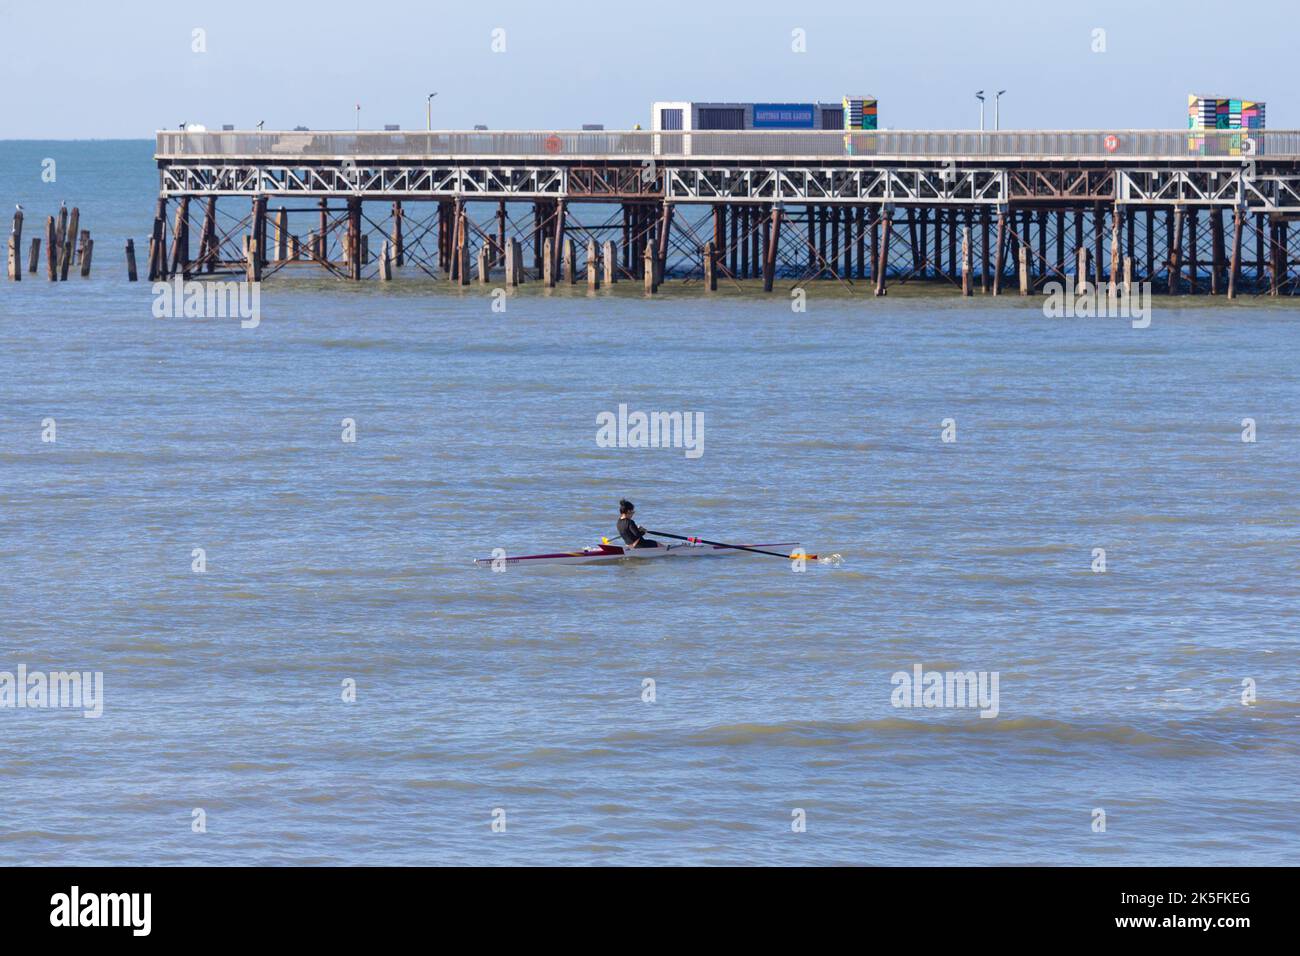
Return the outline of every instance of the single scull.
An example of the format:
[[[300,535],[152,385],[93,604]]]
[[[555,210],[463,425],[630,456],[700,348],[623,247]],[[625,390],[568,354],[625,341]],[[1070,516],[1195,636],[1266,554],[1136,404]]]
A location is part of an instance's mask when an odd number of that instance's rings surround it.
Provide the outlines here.
[[[672,557],[715,557],[749,553],[757,549],[763,549],[761,553],[779,552],[778,556],[789,555],[793,558],[797,557],[798,542],[783,542],[746,545],[727,545],[703,542],[696,540],[654,548],[626,548],[605,543],[575,551],[530,555],[475,559],[475,564],[482,567],[492,567],[495,560],[509,564],[529,563],[542,564],[580,564],[645,560]],[[815,559],[815,555],[808,555],[808,559]]]

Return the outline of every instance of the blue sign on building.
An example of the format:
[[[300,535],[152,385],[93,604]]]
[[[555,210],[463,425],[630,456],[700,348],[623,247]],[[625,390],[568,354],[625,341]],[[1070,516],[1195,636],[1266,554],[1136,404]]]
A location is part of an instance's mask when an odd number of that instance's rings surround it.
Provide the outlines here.
[[[753,129],[810,129],[815,127],[815,108],[813,104],[757,104],[753,105]]]

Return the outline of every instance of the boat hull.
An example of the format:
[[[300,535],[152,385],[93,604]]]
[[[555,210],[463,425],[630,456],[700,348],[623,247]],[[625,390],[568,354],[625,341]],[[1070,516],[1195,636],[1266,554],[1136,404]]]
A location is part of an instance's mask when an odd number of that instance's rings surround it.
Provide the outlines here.
[[[735,547],[727,547],[690,542],[655,547],[630,549],[611,545],[594,546],[577,551],[530,555],[475,559],[475,566],[492,567],[495,561],[507,564],[534,564],[538,565],[615,563],[662,559],[673,557],[719,557],[750,553]],[[799,548],[798,542],[780,542],[776,543],[745,544],[744,547],[789,553]]]

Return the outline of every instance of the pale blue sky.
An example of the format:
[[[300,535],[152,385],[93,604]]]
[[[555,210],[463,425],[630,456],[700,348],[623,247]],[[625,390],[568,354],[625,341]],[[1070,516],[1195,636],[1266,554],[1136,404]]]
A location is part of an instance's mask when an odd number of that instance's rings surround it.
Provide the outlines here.
[[[340,2],[333,0],[187,2],[152,0],[66,0],[58,4],[0,0],[0,138],[143,138],[184,121],[249,128],[264,119],[268,128],[352,129],[357,101],[366,127],[424,128],[425,94],[436,89],[435,127],[575,128],[584,122],[604,122],[609,129],[648,123],[652,100],[808,101],[861,92],[879,97],[881,126],[892,128],[973,128],[979,124],[974,90],[1004,88],[1002,128],[1178,128],[1185,125],[1188,92],[1265,99],[1270,128],[1300,128],[1294,65],[1294,1],[1262,0],[1247,5],[1195,0],[1098,0],[1070,3],[1033,0],[851,2],[847,0],[723,3],[652,0],[645,2]],[[806,30],[807,53],[791,52],[791,30]],[[207,53],[191,52],[193,29],[205,29]],[[493,29],[505,29],[506,53],[491,52]],[[1093,29],[1105,29],[1106,53],[1092,53]]]

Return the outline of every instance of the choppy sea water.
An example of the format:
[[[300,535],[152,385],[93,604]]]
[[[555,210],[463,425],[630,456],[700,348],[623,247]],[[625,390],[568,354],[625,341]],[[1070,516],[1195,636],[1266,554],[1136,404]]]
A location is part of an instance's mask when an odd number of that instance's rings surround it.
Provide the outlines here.
[[[660,298],[526,287],[497,314],[483,289],[292,278],[267,280],[258,329],[230,320],[153,318],[149,284],[126,284],[120,242],[132,234],[143,252],[156,182],[147,144],[0,143],[0,200],[25,203],[29,237],[65,197],[97,237],[95,276],[52,286],[38,275],[0,290],[0,669],[102,671],[103,717],[72,710],[0,708],[0,844],[8,861],[35,863],[352,863],[1193,864],[1294,863],[1300,814],[1300,667],[1297,663],[1300,311],[1288,303],[1157,302],[1149,329],[1105,319],[1049,320],[1031,303],[812,288],[806,314],[778,296],[668,288]],[[785,560],[756,556],[606,566],[476,569],[472,557],[577,548],[612,532],[618,497],[632,497],[646,526],[723,540],[791,540],[844,561],[795,573]],[[597,415],[619,408],[703,413],[705,450],[598,447]],[[923,670],[997,672],[998,710],[893,707],[894,673]],[[39,181],[41,159],[58,159],[57,183]],[[1257,442],[1242,442],[1242,419],[1255,419]],[[207,572],[191,571],[193,548],[205,549]],[[343,418],[356,421],[356,442],[341,441]],[[41,441],[45,418],[57,421],[57,441]]]

